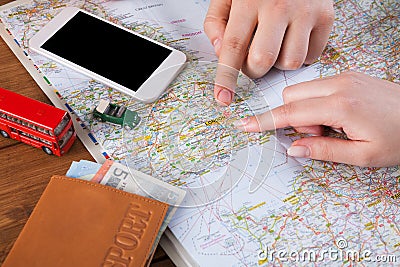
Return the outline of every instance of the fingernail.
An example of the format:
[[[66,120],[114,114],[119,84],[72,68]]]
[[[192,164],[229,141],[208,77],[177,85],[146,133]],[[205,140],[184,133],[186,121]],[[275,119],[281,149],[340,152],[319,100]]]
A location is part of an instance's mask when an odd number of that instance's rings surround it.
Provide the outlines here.
[[[217,97],[218,101],[219,101],[227,105],[229,105],[232,101],[232,95],[231,91],[230,91],[226,89],[222,89],[218,94]]]
[[[342,128],[339,128],[331,127],[329,128],[338,133],[339,133],[343,134],[344,132]]]
[[[304,146],[292,146],[287,150],[287,154],[290,156],[295,157],[306,158],[310,157],[310,151],[308,147]]]
[[[245,126],[250,122],[250,117],[248,117],[238,120],[234,121],[233,123],[234,127],[240,129],[244,130]]]
[[[221,41],[218,37],[217,39],[215,39],[213,43],[214,49],[216,54],[218,54],[219,50],[221,46]]]

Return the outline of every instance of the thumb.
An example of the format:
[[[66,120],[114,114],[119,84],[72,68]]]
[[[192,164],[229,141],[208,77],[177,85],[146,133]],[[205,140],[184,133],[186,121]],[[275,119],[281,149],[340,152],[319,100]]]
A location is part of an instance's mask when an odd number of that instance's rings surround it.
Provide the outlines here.
[[[370,149],[368,149],[368,141],[361,141],[347,140],[331,137],[315,136],[317,137],[309,137],[300,139],[294,142],[287,152],[289,156],[314,159],[318,160],[329,161],[361,166],[371,166],[373,157],[370,156]]]

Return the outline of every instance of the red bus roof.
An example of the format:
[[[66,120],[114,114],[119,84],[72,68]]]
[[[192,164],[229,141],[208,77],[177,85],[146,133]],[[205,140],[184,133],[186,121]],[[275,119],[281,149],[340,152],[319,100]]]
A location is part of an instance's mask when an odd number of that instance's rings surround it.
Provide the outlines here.
[[[0,110],[2,110],[6,113],[25,119],[39,125],[52,128],[53,129],[59,124],[66,111],[63,110],[42,102],[27,97],[5,89],[0,88]]]

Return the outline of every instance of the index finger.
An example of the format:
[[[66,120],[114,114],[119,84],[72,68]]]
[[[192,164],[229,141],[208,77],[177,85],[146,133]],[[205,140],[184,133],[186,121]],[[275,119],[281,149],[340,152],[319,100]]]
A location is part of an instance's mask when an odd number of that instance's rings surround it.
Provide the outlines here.
[[[226,104],[230,104],[233,98],[233,93],[235,90],[238,74],[247,55],[250,40],[252,39],[253,33],[257,23],[257,12],[246,6],[246,1],[233,1],[227,25],[225,31],[220,50],[219,63],[217,67],[216,77],[215,81],[217,85],[214,90],[214,94],[217,100]],[[246,16],[243,15],[243,10],[247,11]],[[230,93],[231,98],[226,97]]]
[[[331,126],[333,127],[340,128],[343,126],[337,123],[343,120],[339,119],[340,113],[335,110],[330,102],[330,97],[321,97],[319,98],[311,98],[285,104],[265,113],[247,118],[239,123],[238,128],[250,132],[260,132],[268,130],[272,130],[277,128],[292,127],[303,127],[319,125]]]

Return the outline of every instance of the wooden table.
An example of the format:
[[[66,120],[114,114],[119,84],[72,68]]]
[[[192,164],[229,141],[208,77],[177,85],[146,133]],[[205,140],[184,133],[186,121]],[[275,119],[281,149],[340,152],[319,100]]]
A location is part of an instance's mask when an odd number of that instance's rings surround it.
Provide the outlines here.
[[[36,204],[52,175],[64,175],[73,161],[78,161],[82,159],[95,161],[79,140],[75,142],[71,150],[65,155],[61,157],[53,156],[49,156],[41,150],[11,139],[6,139],[0,136],[0,265],[2,264]],[[5,43],[0,37],[0,87],[7,89],[46,103],[52,104]],[[159,245],[150,266],[161,266],[166,267],[171,266],[175,266]],[[6,0],[0,0],[0,6],[12,1]]]

